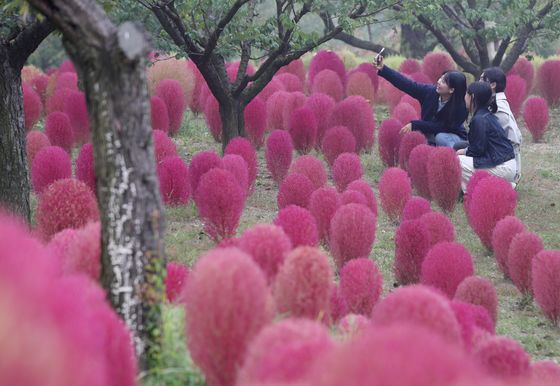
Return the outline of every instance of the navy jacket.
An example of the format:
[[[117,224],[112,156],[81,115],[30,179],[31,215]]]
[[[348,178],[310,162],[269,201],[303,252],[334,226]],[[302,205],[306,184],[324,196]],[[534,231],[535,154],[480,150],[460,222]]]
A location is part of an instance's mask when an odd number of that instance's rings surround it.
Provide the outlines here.
[[[469,125],[470,129],[468,135],[469,145],[466,152],[466,156],[473,157],[473,164],[475,168],[491,168],[515,158],[513,146],[507,137],[497,118],[486,109],[480,109],[474,115]]]
[[[452,117],[450,125],[445,123],[449,107],[448,103],[438,112],[439,95],[436,90],[436,86],[429,84],[420,84],[410,79],[384,65],[382,69],[377,74],[384,78],[397,88],[416,99],[421,103],[421,120],[411,120],[412,130],[420,131],[426,135],[431,134],[436,134],[442,132],[452,133],[457,135],[462,139],[467,139],[467,131],[463,125],[468,115],[466,107],[456,116]]]

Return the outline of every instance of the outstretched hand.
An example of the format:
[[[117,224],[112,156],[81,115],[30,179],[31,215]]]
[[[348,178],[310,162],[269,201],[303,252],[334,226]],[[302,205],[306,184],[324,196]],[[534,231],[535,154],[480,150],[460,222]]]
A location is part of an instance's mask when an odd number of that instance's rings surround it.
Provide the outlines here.
[[[400,129],[400,133],[403,134],[405,134],[411,132],[412,128],[411,123],[408,123],[408,124],[404,126]]]
[[[383,69],[384,65],[384,57],[381,55],[380,54],[377,58],[377,60],[374,59],[374,63],[373,64],[377,69],[379,71]]]

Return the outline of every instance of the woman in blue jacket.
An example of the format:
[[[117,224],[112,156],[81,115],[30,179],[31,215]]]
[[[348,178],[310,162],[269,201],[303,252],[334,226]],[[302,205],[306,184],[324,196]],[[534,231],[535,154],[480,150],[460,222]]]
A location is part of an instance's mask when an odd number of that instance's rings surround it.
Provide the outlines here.
[[[463,125],[468,115],[464,100],[466,89],[466,79],[463,73],[456,71],[448,71],[443,74],[435,85],[417,83],[396,71],[384,65],[382,55],[374,64],[378,70],[378,75],[384,78],[397,88],[418,100],[421,105],[421,119],[412,121],[401,129],[402,134],[412,130],[422,132],[431,145],[453,147],[454,144],[467,138],[467,133]]]
[[[462,189],[464,193],[469,180],[476,169],[484,169],[492,174],[505,179],[511,183],[515,180],[517,170],[514,149],[498,120],[494,114],[497,110],[497,106],[492,94],[492,90],[490,84],[478,81],[469,85],[465,98],[465,102],[472,116],[469,125],[468,139],[469,143],[468,147],[457,151],[462,170]]]

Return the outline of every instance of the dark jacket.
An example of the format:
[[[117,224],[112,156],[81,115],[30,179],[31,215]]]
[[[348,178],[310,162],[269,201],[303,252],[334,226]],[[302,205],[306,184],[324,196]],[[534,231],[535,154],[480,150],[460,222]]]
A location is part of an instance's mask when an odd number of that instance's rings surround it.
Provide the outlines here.
[[[420,131],[426,135],[432,134],[434,135],[441,132],[452,133],[457,135],[462,139],[467,139],[467,131],[463,125],[468,115],[466,107],[450,119],[450,123],[446,125],[446,118],[450,107],[448,103],[438,112],[439,95],[436,90],[436,86],[429,84],[420,84],[410,79],[384,65],[382,69],[377,74],[384,78],[397,88],[411,96],[419,101],[421,105],[421,120],[411,120],[412,130]]]
[[[485,109],[480,109],[474,115],[469,125],[470,129],[468,135],[469,145],[466,152],[466,156],[473,157],[473,164],[475,168],[491,168],[515,158],[514,150],[498,120],[492,113]]]

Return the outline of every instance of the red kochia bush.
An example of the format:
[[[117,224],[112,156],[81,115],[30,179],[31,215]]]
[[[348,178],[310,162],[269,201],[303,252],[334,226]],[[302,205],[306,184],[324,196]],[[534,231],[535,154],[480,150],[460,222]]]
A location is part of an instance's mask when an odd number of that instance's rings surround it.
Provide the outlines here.
[[[401,127],[409,123],[414,120],[416,120],[420,117],[414,107],[407,103],[399,103],[393,110],[391,116],[392,118],[396,119],[401,123]]]
[[[170,135],[175,135],[179,130],[183,120],[183,116],[187,106],[187,101],[181,85],[177,80],[171,79],[165,79],[158,82],[155,92],[155,95],[161,98],[165,102],[169,117],[169,131]]]
[[[223,239],[234,236],[245,204],[245,196],[244,191],[231,173],[222,169],[214,168],[204,174],[200,179],[198,186],[195,191],[195,201],[199,210],[199,214],[205,225],[205,230],[216,243]]]
[[[507,269],[512,281],[519,290],[525,294],[532,294],[531,275],[532,262],[536,255],[544,249],[543,241],[537,234],[526,231],[521,231],[512,238],[507,259]]]
[[[85,95],[83,92],[75,91],[69,91],[64,98],[63,107],[63,112],[67,114],[72,125],[73,133],[73,137],[77,144],[81,144],[87,142],[90,136],[90,125]]]
[[[488,279],[477,276],[472,276],[464,279],[458,286],[455,295],[455,299],[468,303],[484,307],[488,312],[495,324],[497,320],[497,312],[498,300],[496,290],[492,283]]]
[[[357,204],[346,204],[337,209],[330,222],[329,239],[329,243],[332,254],[338,269],[341,269],[345,263],[353,259],[369,256],[375,240],[376,226],[376,216],[365,205]]]
[[[165,286],[166,290],[166,294],[167,300],[171,303],[179,303],[183,301],[183,290],[186,284],[190,271],[188,267],[180,263],[176,262],[169,262],[166,267]]]
[[[366,197],[360,192],[352,190],[345,190],[340,196],[341,205],[350,204],[350,203],[361,204],[367,207],[368,202],[367,201]]]
[[[335,126],[327,130],[322,140],[321,149],[329,165],[332,165],[338,156],[343,153],[352,153],[356,151],[356,141],[351,131],[347,128],[343,126]]]
[[[369,75],[364,72],[358,71],[350,73],[348,77],[345,91],[347,96],[356,95],[362,96],[364,98],[372,105],[375,97],[375,90],[370,78]]]
[[[290,126],[290,122],[293,112],[298,109],[303,107],[307,98],[306,95],[301,92],[288,92],[288,98],[286,102],[283,107],[282,116],[282,128],[289,130]]]
[[[245,195],[247,195],[249,187],[248,184],[248,171],[247,164],[244,159],[240,156],[235,154],[225,154],[222,160],[223,168],[231,173],[235,178],[241,187]]]
[[[278,190],[277,201],[278,209],[284,208],[290,205],[296,205],[304,208],[308,207],[311,195],[315,189],[313,184],[307,176],[299,173],[290,173],[282,182]]]
[[[278,91],[273,94],[266,100],[267,122],[267,127],[270,131],[277,130],[287,130],[287,128],[284,124],[284,109],[286,105],[290,102],[291,97],[291,93],[284,91]]]
[[[516,201],[516,193],[509,182],[498,177],[492,176],[481,180],[476,186],[472,195],[472,200],[470,204],[470,222],[473,229],[480,239],[485,247],[491,250],[492,247],[491,242],[492,233],[497,222],[508,215],[515,215]]]
[[[186,318],[185,329],[188,349],[195,364],[202,370],[209,385],[222,386],[234,386],[239,368],[242,364],[250,342],[269,321],[271,316],[268,304],[268,291],[264,274],[248,255],[234,248],[214,249],[199,259],[190,274],[185,289],[185,298]]]
[[[413,131],[404,135],[401,140],[398,155],[399,153],[399,166],[405,170],[408,170],[408,162],[410,154],[415,147],[423,144],[427,144],[426,138],[421,132]]]
[[[399,68],[399,72],[410,75],[421,71],[422,67],[420,63],[415,59],[409,58],[410,59],[406,59],[400,64]]]
[[[213,95],[209,95],[205,100],[205,105],[204,103],[203,110],[206,123],[214,140],[217,142],[222,142],[222,124],[221,120],[219,103]]]
[[[331,97],[325,94],[320,93],[316,93],[309,96],[304,103],[303,107],[307,108],[313,111],[317,124],[317,144],[320,144],[326,132],[330,127],[329,123],[332,112],[336,104],[335,100]]]
[[[289,131],[295,148],[299,153],[304,154],[308,153],[315,147],[317,132],[317,123],[313,111],[306,108],[300,108],[292,111],[289,123]]]
[[[328,95],[332,98],[337,102],[343,99],[344,95],[344,87],[342,82],[337,74],[333,71],[328,69],[324,69],[317,74],[314,78],[311,84],[311,93],[314,94],[319,93]]]
[[[24,83],[22,87],[23,91],[24,123],[26,130],[30,130],[35,124],[38,121],[43,109],[42,101],[38,93],[28,84]]]
[[[521,379],[530,375],[530,357],[519,343],[509,338],[496,336],[489,339],[474,348],[473,356],[475,359],[488,374],[504,380]]]
[[[339,195],[335,188],[329,187],[324,187],[316,190],[312,193],[309,202],[309,210],[315,219],[317,226],[319,239],[325,243],[328,243],[329,237],[330,222],[336,211],[340,206],[340,200]]]
[[[446,53],[442,52],[429,52],[424,58],[422,64],[422,70],[424,74],[428,76],[428,77],[432,83],[436,83],[441,76],[443,72],[450,70],[454,70],[456,67],[454,62],[450,55]]]
[[[41,193],[53,182],[60,179],[68,178],[72,176],[72,165],[68,153],[58,146],[49,146],[40,150],[33,159],[31,170],[31,179],[34,193]]]
[[[365,62],[367,63],[362,63],[359,65],[348,74],[350,74],[354,72],[363,72],[367,74],[369,76],[375,91],[377,93],[379,85],[379,78],[377,73],[377,69],[372,65],[374,64],[369,63]]]
[[[403,209],[401,217],[402,221],[419,219],[423,214],[429,213],[433,210],[431,210],[430,202],[423,198],[414,196],[413,195],[406,203]]]
[[[299,173],[304,175],[308,177],[313,184],[315,189],[321,188],[326,184],[327,180],[327,173],[324,166],[322,161],[310,155],[305,155],[297,158],[291,166],[290,169],[290,173]]]
[[[548,105],[545,99],[540,97],[530,97],[525,103],[523,114],[524,119],[527,128],[531,134],[534,142],[537,142],[541,140],[548,126],[549,120],[549,112]]]
[[[508,74],[515,74],[519,76],[525,80],[527,87],[527,92],[531,91],[533,87],[535,73],[533,64],[525,57],[521,56],[517,60],[513,67]]]
[[[27,133],[26,138],[26,151],[28,163],[30,165],[32,165],[32,162],[35,156],[39,151],[45,147],[50,146],[51,144],[48,138],[44,133],[40,131],[32,130]]]
[[[459,284],[467,277],[473,275],[474,269],[472,257],[469,252],[462,244],[455,242],[444,242],[437,244],[428,251],[423,261],[421,271],[421,282],[422,284],[434,287],[446,294],[449,298],[453,298]]]
[[[419,219],[426,227],[429,233],[430,237],[430,246],[433,246],[438,243],[445,241],[451,242],[455,240],[455,230],[453,225],[450,219],[444,214],[440,212],[429,212],[422,215]]]
[[[172,139],[164,132],[159,130],[153,130],[152,134],[154,142],[154,151],[157,164],[161,163],[166,157],[178,156],[176,146]]]
[[[305,317],[314,320],[326,320],[329,310],[330,290],[333,277],[328,258],[323,252],[316,248],[308,246],[303,246],[295,249],[288,254],[284,263],[279,270],[274,284],[273,293],[277,309],[280,314],[285,313],[293,317]]]
[[[508,75],[507,78],[505,93],[512,111],[516,117],[521,111],[521,108],[528,94],[527,85],[524,79],[517,75]]]
[[[286,91],[284,86],[282,82],[278,79],[272,78],[270,82],[256,95],[260,98],[267,103],[267,107],[268,105],[268,99],[275,93],[281,91]]]
[[[249,177],[249,190],[251,190],[253,186],[256,179],[257,171],[257,158],[255,149],[247,139],[240,137],[236,137],[229,142],[224,151],[224,155],[227,154],[235,154],[239,155],[244,158],[246,162],[248,167]]]
[[[379,181],[379,193],[382,207],[388,218],[394,221],[400,218],[404,207],[406,203],[410,198],[412,194],[412,190],[409,177],[406,172],[401,169],[396,167],[392,167],[385,170]]]
[[[346,304],[341,294],[339,287],[336,283],[332,283],[331,288],[329,306],[329,320],[331,324],[337,323],[343,317],[348,313]]]
[[[460,163],[453,149],[445,147],[436,147],[430,154],[426,168],[428,176],[428,182],[430,191],[430,195],[436,202],[441,209],[448,213],[453,211],[457,202],[457,198],[461,189],[461,168]]]
[[[327,328],[323,325],[314,321],[303,319],[288,318],[270,325],[263,329],[250,345],[242,368],[239,373],[237,385],[242,386],[280,384],[286,384],[300,381],[309,373],[310,369],[321,355],[332,349],[335,345],[329,334]]]
[[[265,157],[268,169],[274,180],[278,185],[283,180],[288,171],[292,161],[293,149],[292,139],[288,132],[281,130],[276,130],[271,133],[267,139],[265,151]]]
[[[339,192],[341,192],[345,190],[349,183],[362,177],[363,173],[360,157],[354,153],[341,153],[335,160],[332,167],[332,171],[333,179]]]
[[[283,263],[286,255],[292,248],[292,244],[289,238],[280,226],[268,224],[258,224],[246,230],[239,239],[238,247],[251,256],[264,272],[269,284],[274,280],[279,268]]]
[[[314,217],[307,209],[295,205],[291,205],[280,210],[277,217],[274,221],[274,224],[281,227],[291,240],[293,247],[304,246],[317,246],[319,242],[317,227]]]
[[[302,92],[304,91],[302,82],[298,76],[294,74],[288,73],[282,73],[281,74],[277,74],[274,78],[280,81],[284,86],[285,90],[289,92],[293,92],[297,91]]]
[[[532,266],[532,287],[535,300],[547,318],[556,323],[560,318],[560,250],[543,250],[533,259]]]
[[[546,60],[539,68],[537,72],[537,77],[538,87],[542,96],[546,99],[549,105],[557,105],[560,101],[560,60]]]
[[[169,116],[166,105],[163,99],[157,96],[153,96],[150,98],[151,120],[151,126],[153,130],[160,130],[168,134],[169,128]]]
[[[308,78],[311,85],[316,82],[315,78],[322,70],[328,69],[334,72],[339,78],[342,84],[346,83],[345,82],[346,74],[346,69],[343,62],[340,58],[335,52],[331,51],[321,50],[314,55],[309,65],[308,74]]]
[[[50,239],[51,236],[60,231],[67,228],[80,228],[89,222],[99,220],[99,213],[96,200],[94,194],[83,182],[70,178],[57,180],[49,186],[40,197],[37,212],[37,224],[39,231],[45,239]]]
[[[168,205],[186,205],[190,196],[190,185],[188,168],[185,162],[178,156],[166,157],[158,166],[157,169],[160,185],[160,190],[164,203]]]
[[[374,261],[367,258],[359,258],[348,261],[342,268],[340,275],[340,291],[348,307],[349,313],[360,314],[369,317],[382,292],[383,278]]]
[[[43,104],[43,106],[46,101],[46,92],[49,79],[49,77],[45,75],[40,74],[40,75],[35,76],[30,82],[34,89],[39,95]]]
[[[500,269],[507,276],[509,276],[507,267],[508,263],[508,254],[511,241],[515,235],[525,230],[524,224],[515,216],[507,216],[497,222],[493,232],[491,241],[492,243],[492,248]]]
[[[305,82],[306,76],[306,71],[305,66],[302,60],[301,59],[297,59],[292,61],[288,64],[280,68],[277,72],[277,74],[288,73],[296,75],[300,80],[303,84]]]
[[[536,361],[531,364],[531,368],[532,378],[535,382],[539,382],[544,383],[550,385],[558,384],[560,381],[560,366],[554,362],[547,360],[543,360],[539,361]]]
[[[470,205],[472,201],[472,195],[479,181],[487,177],[489,177],[492,175],[487,171],[482,169],[474,172],[468,182],[464,197],[464,202],[463,204],[465,213],[470,224]]]
[[[197,67],[192,60],[187,60],[187,66],[194,75],[195,84],[192,92],[192,96],[190,100],[189,105],[190,110],[196,114],[200,113],[204,107],[201,103],[201,90],[205,82],[204,78]]]
[[[373,212],[376,217],[378,213],[376,197],[374,192],[370,185],[365,181],[361,179],[353,181],[347,186],[346,190],[349,191],[355,190],[363,194],[366,199],[368,208]]]
[[[91,189],[94,194],[96,194],[96,179],[94,163],[93,145],[91,143],[87,143],[82,146],[76,160],[76,170],[75,174],[77,179],[85,183]]]
[[[245,130],[249,139],[255,148],[259,149],[264,144],[264,134],[266,127],[266,119],[267,115],[266,110],[266,103],[259,97],[255,97],[244,109]]]
[[[374,139],[375,124],[373,111],[367,101],[362,96],[349,96],[337,104],[333,110],[330,120],[330,127],[337,126],[345,126],[352,132],[356,140],[356,152],[373,147]]]
[[[379,153],[382,161],[386,166],[391,167],[397,166],[399,157],[398,154],[400,144],[402,137],[400,130],[403,126],[400,121],[394,118],[390,118],[383,121],[379,129],[378,139],[379,143]]]
[[[51,113],[46,117],[45,124],[45,133],[48,137],[50,142],[53,146],[59,146],[68,152],[70,151],[74,141],[72,128],[68,114],[56,111]]]
[[[404,103],[410,104],[415,110],[417,112],[417,116],[421,116],[421,107],[420,102],[416,99],[407,94],[406,94],[400,99],[399,104]]]
[[[395,249],[394,272],[396,281],[401,284],[419,283],[422,264],[425,256],[431,246],[430,241],[430,234],[424,223],[419,220],[411,220],[402,222],[396,231],[395,238]]]
[[[56,241],[58,234],[69,231],[75,234],[71,237],[66,239],[65,244],[58,246],[63,249],[58,251],[62,260],[62,269],[64,274],[73,274],[80,273],[88,276],[97,282],[99,280],[101,272],[101,227],[99,222],[90,222],[85,227],[78,229],[66,229],[56,234],[49,244],[49,248],[52,243]]]

